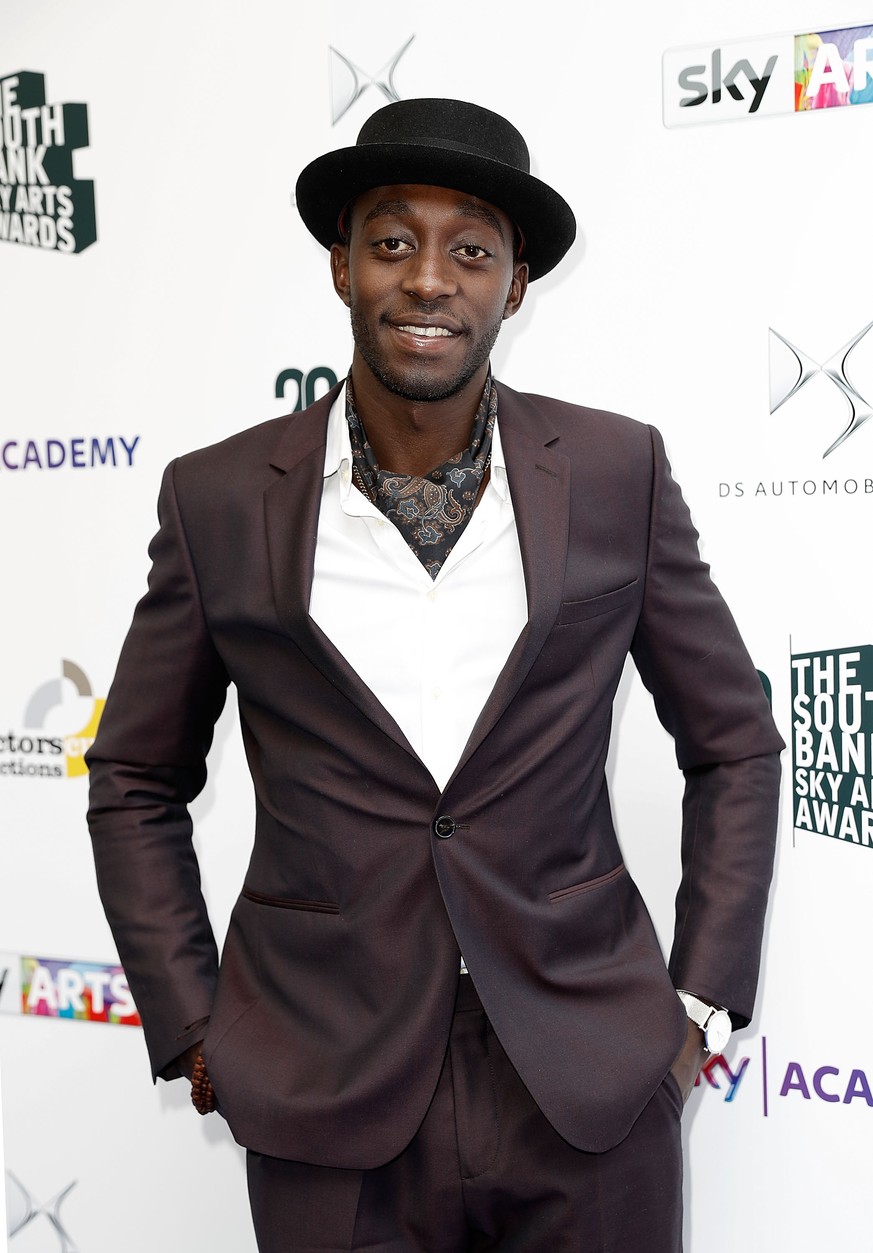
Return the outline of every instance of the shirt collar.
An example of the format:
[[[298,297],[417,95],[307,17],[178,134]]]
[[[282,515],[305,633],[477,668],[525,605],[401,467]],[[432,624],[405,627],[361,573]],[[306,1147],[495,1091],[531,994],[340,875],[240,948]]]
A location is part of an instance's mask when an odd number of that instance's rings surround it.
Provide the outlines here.
[[[347,500],[353,487],[351,480],[352,453],[346,417],[346,390],[344,384],[333,404],[328,418],[324,467],[324,478],[339,474],[342,499]],[[509,494],[505,460],[500,438],[499,421],[499,401],[498,397],[498,411],[492,439],[491,470],[490,481],[503,501],[508,500]],[[341,473],[344,468],[349,473],[347,478]]]

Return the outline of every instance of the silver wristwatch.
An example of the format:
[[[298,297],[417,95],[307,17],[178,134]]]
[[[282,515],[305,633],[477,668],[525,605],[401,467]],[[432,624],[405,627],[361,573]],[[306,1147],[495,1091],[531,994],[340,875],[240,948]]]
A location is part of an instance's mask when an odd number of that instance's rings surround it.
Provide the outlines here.
[[[687,991],[677,989],[677,994],[683,1003],[689,1018],[703,1031],[706,1050],[712,1054],[722,1053],[730,1040],[732,1029],[730,1015],[722,1008],[706,1003]]]

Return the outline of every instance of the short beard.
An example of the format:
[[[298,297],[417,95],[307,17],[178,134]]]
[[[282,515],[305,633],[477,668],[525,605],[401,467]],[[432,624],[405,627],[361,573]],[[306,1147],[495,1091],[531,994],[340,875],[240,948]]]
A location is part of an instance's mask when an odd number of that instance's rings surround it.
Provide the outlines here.
[[[359,314],[353,300],[350,306],[351,327],[356,348],[372,373],[389,392],[411,402],[432,403],[450,398],[463,390],[479,370],[488,360],[502,325],[502,317],[472,344],[458,372],[450,378],[435,378],[426,370],[409,369],[400,374],[389,367],[377,343],[371,335],[365,318]]]

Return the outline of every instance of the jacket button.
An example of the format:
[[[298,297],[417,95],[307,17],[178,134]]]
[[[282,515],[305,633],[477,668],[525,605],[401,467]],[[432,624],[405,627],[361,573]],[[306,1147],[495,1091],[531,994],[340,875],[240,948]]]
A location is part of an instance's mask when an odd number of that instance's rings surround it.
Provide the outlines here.
[[[447,815],[441,815],[433,822],[433,829],[436,836],[442,839],[447,839],[451,837],[456,829],[456,824],[453,818]]]

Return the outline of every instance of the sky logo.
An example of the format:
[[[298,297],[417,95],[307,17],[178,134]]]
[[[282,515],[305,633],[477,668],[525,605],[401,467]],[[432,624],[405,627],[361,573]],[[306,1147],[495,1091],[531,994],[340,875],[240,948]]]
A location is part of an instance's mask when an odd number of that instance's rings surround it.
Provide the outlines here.
[[[756,116],[804,112],[873,102],[873,25],[814,32],[770,36],[665,51],[663,59],[663,119],[667,127]]]

